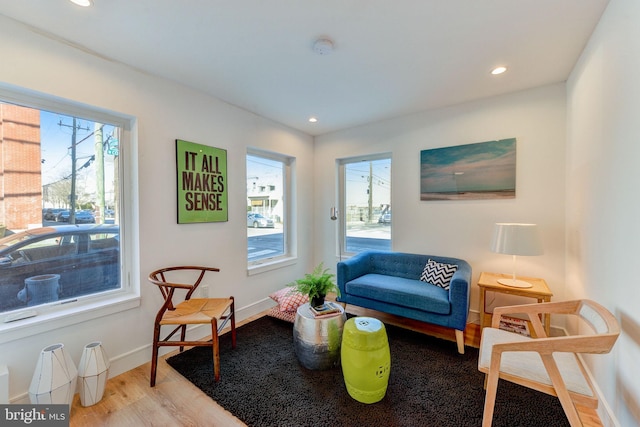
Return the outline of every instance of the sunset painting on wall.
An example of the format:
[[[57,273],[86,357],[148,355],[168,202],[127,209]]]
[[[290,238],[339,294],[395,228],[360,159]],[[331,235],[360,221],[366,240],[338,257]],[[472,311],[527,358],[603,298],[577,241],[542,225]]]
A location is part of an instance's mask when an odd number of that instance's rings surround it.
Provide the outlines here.
[[[420,163],[420,199],[424,201],[447,200],[498,199],[515,198],[516,188],[516,138],[425,150],[421,150]]]

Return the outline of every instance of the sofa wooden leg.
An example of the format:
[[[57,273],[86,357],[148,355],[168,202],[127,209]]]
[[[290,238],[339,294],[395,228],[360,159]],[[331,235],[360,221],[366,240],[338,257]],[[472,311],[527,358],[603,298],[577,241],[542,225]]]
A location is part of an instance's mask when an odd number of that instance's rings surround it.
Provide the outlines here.
[[[458,351],[459,354],[464,354],[464,331],[458,330],[456,328],[455,333]]]

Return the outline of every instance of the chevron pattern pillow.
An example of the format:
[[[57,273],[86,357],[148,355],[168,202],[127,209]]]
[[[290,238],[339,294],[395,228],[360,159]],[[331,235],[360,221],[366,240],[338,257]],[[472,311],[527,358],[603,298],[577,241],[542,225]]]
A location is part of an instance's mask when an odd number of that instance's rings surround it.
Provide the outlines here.
[[[452,277],[457,269],[457,265],[441,263],[429,259],[420,277],[420,280],[440,287],[448,290],[450,285],[450,281]]]

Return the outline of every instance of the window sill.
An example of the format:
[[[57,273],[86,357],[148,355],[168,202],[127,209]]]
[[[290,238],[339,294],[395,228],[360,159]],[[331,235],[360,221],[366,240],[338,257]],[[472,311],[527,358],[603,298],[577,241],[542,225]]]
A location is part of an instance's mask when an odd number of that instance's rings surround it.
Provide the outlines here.
[[[252,265],[248,267],[247,272],[248,276],[250,276],[281,268],[288,266],[293,265],[297,262],[297,257],[288,257],[270,261],[265,261],[264,263]]]
[[[134,308],[140,306],[140,296],[129,293],[128,294],[120,295],[106,299],[101,299],[90,303],[85,301],[80,307],[76,304],[69,304],[69,307],[64,309],[42,313],[39,312],[36,316],[7,323],[0,323],[0,344],[39,334],[91,320],[96,318],[113,314]],[[33,309],[38,312],[38,308]]]

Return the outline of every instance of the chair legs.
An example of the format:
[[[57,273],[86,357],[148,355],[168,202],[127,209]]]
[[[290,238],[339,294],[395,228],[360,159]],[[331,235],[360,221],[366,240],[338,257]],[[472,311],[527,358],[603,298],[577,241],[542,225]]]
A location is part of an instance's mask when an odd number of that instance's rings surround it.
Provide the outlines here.
[[[550,372],[555,372],[551,377],[558,397],[571,427],[581,427],[583,424],[579,417],[578,413],[569,393],[564,384],[560,372],[554,363],[549,363],[543,356],[543,361]],[[486,391],[482,427],[491,427],[493,418],[499,377],[498,373],[485,374],[485,387]],[[551,354],[546,356],[552,358]]]
[[[152,352],[151,368],[150,381],[150,386],[153,387],[155,386],[157,369],[157,365],[159,348],[158,344],[160,335],[160,325],[156,323],[154,330],[154,334]]]
[[[495,373],[490,373],[485,375],[485,385],[486,391],[484,407],[482,427],[491,427],[493,418],[498,383],[499,375],[496,371]]]
[[[211,322],[212,334],[212,349],[214,377],[215,382],[220,381],[220,366],[218,326],[217,319],[213,318]],[[236,339],[235,316],[235,302],[231,296],[232,302],[229,309],[229,314],[223,318],[222,326],[229,320],[231,321],[231,328],[232,348],[236,349]]]
[[[182,325],[181,328],[181,336],[180,340],[183,342],[185,341],[186,337],[186,325]],[[180,346],[179,351],[182,352],[184,351],[184,346]]]
[[[235,313],[235,302],[233,297],[231,297],[232,301],[230,308],[231,324],[232,344],[232,348],[235,349],[236,347],[236,334]]]
[[[182,352],[185,344],[191,346],[212,346],[214,378],[217,383],[220,379],[219,332],[217,318],[211,319],[211,329],[212,339],[210,343],[204,341],[196,343],[186,341],[186,325],[181,325],[166,337],[162,340],[160,339],[161,325],[155,324],[154,331],[150,379],[150,386],[154,387],[156,382],[157,368],[159,349],[162,346],[171,345],[180,346],[180,352]],[[222,317],[221,327],[224,327],[228,321],[230,321],[232,344],[232,349],[236,348],[235,302],[231,296],[232,302],[227,315]],[[178,330],[180,328],[180,341],[176,341],[171,344],[166,343]]]
[[[553,359],[553,354],[546,354],[541,356],[542,360],[553,384],[556,391],[557,397],[558,397],[569,422],[572,427],[579,427],[583,425],[580,419],[576,409],[559,370]]]
[[[212,343],[213,361],[214,379],[217,383],[220,379],[220,371],[219,348],[218,332],[217,323],[217,319],[213,318],[211,322],[212,336]]]

